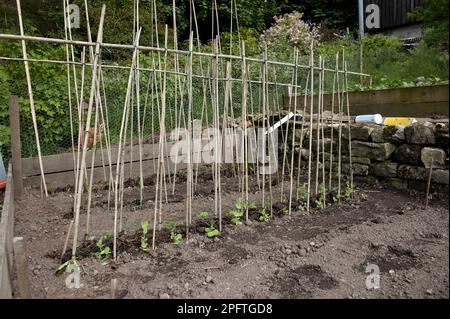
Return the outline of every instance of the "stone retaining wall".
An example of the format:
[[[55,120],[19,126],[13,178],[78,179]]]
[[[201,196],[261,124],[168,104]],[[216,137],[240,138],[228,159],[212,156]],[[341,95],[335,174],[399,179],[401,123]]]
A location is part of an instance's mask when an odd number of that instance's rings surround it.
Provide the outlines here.
[[[397,188],[425,191],[431,162],[433,159],[433,166],[431,191],[448,192],[449,188],[449,140],[448,123],[442,123],[420,122],[405,127],[399,126],[382,126],[370,123],[359,123],[351,125],[351,145],[348,141],[348,124],[342,127],[341,151],[342,173],[349,174],[350,169],[349,165],[350,147],[354,179],[362,181],[373,182],[377,180],[383,180]],[[325,169],[330,170],[330,158],[332,161],[332,171],[336,172],[338,164],[338,138],[339,134],[338,127],[327,126],[323,130],[323,140],[319,139],[321,148],[324,144]],[[309,130],[305,129],[301,152],[302,158],[307,160],[309,155]],[[295,133],[295,151],[297,155],[300,150],[300,145],[301,125],[296,124]],[[313,129],[313,162],[317,160],[316,150],[317,146],[317,125]],[[292,141],[291,138],[292,134],[288,134],[288,140]],[[318,162],[323,162],[322,153]],[[282,133],[278,137],[282,139]]]

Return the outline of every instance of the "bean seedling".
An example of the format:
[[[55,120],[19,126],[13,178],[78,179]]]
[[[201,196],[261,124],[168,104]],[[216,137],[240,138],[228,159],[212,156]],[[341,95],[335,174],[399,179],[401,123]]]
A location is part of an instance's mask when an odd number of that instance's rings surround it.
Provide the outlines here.
[[[325,189],[323,185],[322,185],[319,190],[319,197],[315,202],[317,208],[321,209],[325,208]]]
[[[335,204],[339,202],[339,194],[336,193],[338,192],[334,192],[332,196],[332,200],[334,204],[335,202]]]
[[[247,205],[249,210],[250,209],[256,209],[256,205],[255,203],[251,203],[248,205],[247,204],[243,198],[239,198],[235,203],[235,209],[228,211],[229,216],[230,215],[234,217],[230,220],[236,225],[241,225],[242,223],[241,218],[244,214],[244,212],[247,208]]]
[[[297,210],[298,208],[298,211],[302,213],[306,211],[307,209],[307,205],[306,203],[302,203],[298,206]]]
[[[268,222],[270,220],[270,216],[269,213],[266,212],[266,209],[263,209],[260,213],[259,217],[259,221],[264,222]]]
[[[308,196],[308,193],[306,188],[306,184],[302,184],[304,185],[298,187],[298,193],[299,199],[304,200],[306,200]]]
[[[66,272],[67,267],[72,273],[74,271],[76,266],[77,266],[77,262],[76,257],[74,258],[69,260],[64,263],[58,267],[59,268],[55,271],[55,275],[60,276],[58,275],[62,275],[65,271]]]
[[[205,233],[208,238],[211,238],[216,237],[220,235],[220,233],[214,226],[210,226],[212,227],[205,228]]]
[[[104,241],[108,239],[111,235],[110,233],[103,233],[98,240],[97,239],[96,245],[99,251],[95,253],[95,256],[100,260],[102,264],[106,264],[108,259],[111,252],[110,247],[108,246],[104,246]]]
[[[242,225],[241,217],[243,216],[243,212],[240,210],[231,210],[227,212],[229,213],[228,214],[234,217],[230,220],[236,225]]]
[[[170,239],[173,245],[178,246],[181,244],[182,240],[182,234],[174,232],[171,232],[170,237]]]
[[[349,186],[347,184],[347,186],[344,191],[344,198],[347,202],[348,201],[352,198],[353,193],[353,189]]]
[[[255,209],[257,208],[255,203],[254,202],[248,203],[247,204],[246,200],[241,197],[237,199],[235,203],[235,208],[239,210],[246,210],[247,208],[250,209]]]
[[[148,232],[150,222],[148,221],[141,221],[142,234],[140,240],[140,249],[143,251],[147,252],[149,249],[147,234]]]
[[[199,213],[196,215],[200,218],[208,218],[209,214],[207,211],[204,211]]]
[[[183,237],[181,233],[176,232],[176,228],[183,225],[183,222],[181,221],[176,220],[172,220],[167,223],[166,228],[167,229],[171,232],[170,235],[170,239],[172,243],[174,246],[178,246],[181,244],[182,240]]]
[[[211,238],[216,237],[220,235],[220,233],[214,226],[215,223],[213,218],[209,222],[209,227],[205,228],[205,235],[209,238]],[[209,213],[205,211],[204,212],[200,212],[197,216],[201,218],[205,219],[209,217]]]

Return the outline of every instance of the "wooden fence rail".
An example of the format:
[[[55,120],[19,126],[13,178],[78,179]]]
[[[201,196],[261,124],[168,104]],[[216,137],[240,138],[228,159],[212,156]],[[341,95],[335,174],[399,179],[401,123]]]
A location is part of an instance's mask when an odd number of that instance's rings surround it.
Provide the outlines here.
[[[399,88],[354,92],[349,92],[349,99],[351,102],[350,115],[373,114],[379,113],[383,116],[396,116],[425,118],[437,115],[449,116],[449,110],[448,106],[449,100],[449,84],[439,85],[417,87]],[[332,94],[324,94],[323,98],[324,110],[330,111],[332,102]],[[293,107],[295,96],[284,94],[284,108],[289,109],[289,101]],[[304,101],[304,95],[298,94],[297,99],[298,106],[303,105]],[[317,105],[317,95],[315,95],[314,105]],[[309,95],[307,99],[307,105],[311,104]]]
[[[0,299],[8,299],[12,298],[12,284],[13,262],[13,250],[14,216],[14,189],[12,173],[12,166],[10,163],[8,167],[7,183],[1,216],[0,225]]]

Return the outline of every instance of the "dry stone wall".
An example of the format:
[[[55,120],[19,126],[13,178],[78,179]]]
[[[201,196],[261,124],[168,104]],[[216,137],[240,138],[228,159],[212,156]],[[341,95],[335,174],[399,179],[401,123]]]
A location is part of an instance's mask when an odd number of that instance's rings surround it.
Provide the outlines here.
[[[349,157],[351,153],[353,173],[356,180],[369,181],[382,180],[397,188],[425,191],[431,162],[433,167],[431,182],[431,191],[444,192],[448,193],[449,187],[449,141],[448,122],[439,123],[423,122],[418,122],[407,126],[382,126],[371,123],[357,123],[351,124],[351,144],[348,143],[349,130],[347,125],[343,126],[341,134],[342,174],[349,174]],[[329,171],[331,158],[332,171],[337,172],[338,150],[338,141],[339,131],[337,127],[333,127],[333,136],[331,126],[324,128],[324,138],[319,140],[320,146],[324,145],[325,168]],[[295,134],[295,153],[301,155],[303,159],[308,159],[309,153],[309,130],[305,128],[302,148],[299,144],[301,132],[300,125],[296,125]],[[317,125],[313,130],[313,161],[317,160]],[[318,161],[323,162],[322,153]],[[288,134],[290,142],[292,134]],[[279,138],[282,138],[283,134],[279,134]]]

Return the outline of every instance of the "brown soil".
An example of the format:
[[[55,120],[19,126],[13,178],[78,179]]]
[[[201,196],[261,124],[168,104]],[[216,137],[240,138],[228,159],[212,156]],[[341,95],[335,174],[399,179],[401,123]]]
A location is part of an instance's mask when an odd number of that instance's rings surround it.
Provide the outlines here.
[[[352,202],[344,202],[339,205],[329,203],[325,209],[314,208],[309,215],[293,211],[291,218],[282,216],[284,206],[274,199],[274,216],[268,223],[259,222],[257,210],[250,212],[250,223],[237,226],[232,223],[230,217],[225,218],[220,238],[210,239],[204,235],[205,222],[196,218],[192,233],[176,248],[170,241],[170,232],[166,230],[157,235],[157,251],[143,252],[140,248],[140,221],[145,220],[153,221],[154,181],[150,178],[145,180],[144,201],[142,207],[139,202],[139,190],[136,182],[127,182],[124,195],[123,228],[118,240],[118,260],[104,265],[93,255],[98,251],[94,241],[104,232],[112,232],[114,216],[112,208],[108,211],[107,187],[98,184],[94,192],[91,219],[92,238],[79,243],[78,258],[81,269],[81,289],[70,289],[65,286],[65,275],[55,276],[54,272],[61,263],[60,256],[73,211],[72,207],[73,193],[70,189],[56,191],[46,200],[40,198],[40,190],[28,190],[24,198],[17,203],[15,233],[27,240],[28,259],[34,298],[108,298],[111,278],[118,278],[118,298],[408,298],[449,298],[449,280],[448,199],[434,197],[427,212],[423,210],[423,194],[409,193],[391,189],[384,185],[356,185]],[[164,226],[172,219],[184,220],[185,177],[180,175],[174,195],[168,184],[168,202],[161,217]],[[193,205],[193,212],[212,211],[214,206],[214,192],[210,176],[206,172],[199,175]],[[222,176],[223,191],[222,202],[223,212],[230,210],[239,196],[239,183],[237,178]],[[367,264],[377,264],[380,270],[381,288],[369,291],[365,285],[367,275],[365,271]],[[262,191],[258,190],[256,180],[251,180],[250,202],[262,203]],[[80,216],[80,239],[84,235],[86,227],[86,203],[83,203],[83,212]],[[273,182],[274,198],[280,199],[280,185]],[[68,252],[63,260],[71,257]],[[151,244],[151,229],[148,239]]]

